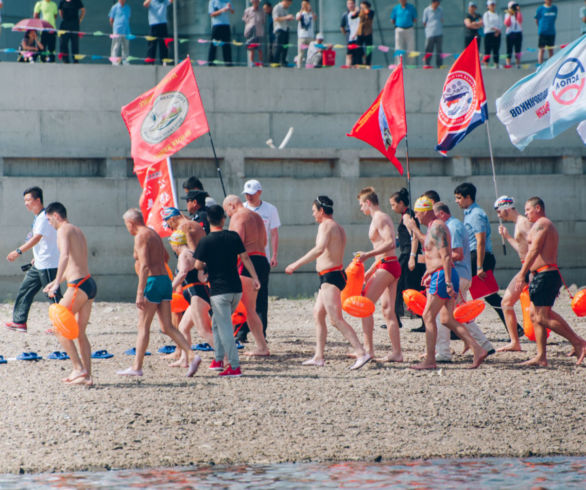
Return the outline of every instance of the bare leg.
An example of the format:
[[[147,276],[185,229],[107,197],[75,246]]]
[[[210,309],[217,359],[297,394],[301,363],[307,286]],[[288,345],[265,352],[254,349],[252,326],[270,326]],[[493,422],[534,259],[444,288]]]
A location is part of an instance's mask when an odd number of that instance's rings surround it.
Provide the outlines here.
[[[437,331],[436,316],[443,305],[445,301],[438,297],[428,293],[426,306],[422,316],[426,330],[426,354],[423,362],[412,367],[415,369],[421,370],[428,369],[436,369],[435,351],[435,347],[437,335]]]
[[[193,326],[191,311],[192,307],[191,305],[184,313],[179,324],[178,329],[182,334],[185,338],[188,344],[191,345],[192,342],[191,337],[191,329]],[[174,359],[174,361],[168,364],[170,368],[171,367],[183,367],[185,368],[189,366],[189,362],[185,354],[181,349],[177,348],[173,354],[169,354],[169,359]]]
[[[206,342],[213,346],[213,337],[211,329],[210,306],[206,301],[199,297],[195,296],[191,300],[191,316],[198,333],[203,339]],[[191,342],[190,338],[188,342]]]
[[[78,338],[79,350],[83,366],[88,374],[88,378],[91,378],[91,346],[87,337],[86,332],[93,303],[93,300],[88,300],[82,307],[77,316],[79,328],[79,336]]]
[[[496,350],[499,352],[512,351],[522,351],[517,330],[517,324],[518,326],[516,315],[514,309],[514,304],[520,299],[520,291],[518,292],[513,282],[515,277],[508,286],[501,303],[506,325],[511,339],[510,343]]]
[[[387,287],[382,296],[381,301],[382,310],[386,323],[392,350],[388,355],[382,358],[383,361],[394,362],[403,362],[403,357],[400,338],[400,332],[398,320],[394,309],[397,285],[397,280],[393,280],[390,286]]]
[[[247,313],[247,321],[250,330],[255,340],[256,346],[256,350],[244,354],[244,355],[255,356],[269,356],[270,354],[263,332],[262,322],[256,311],[256,303],[257,291],[254,289],[252,279],[248,277],[240,276],[243,290],[242,297],[242,301]]]
[[[164,300],[159,305],[155,305],[160,327],[163,333],[169,336],[184,353],[187,359],[190,360],[193,356],[191,352],[191,346],[186,340],[179,330],[172,326],[171,319],[171,314],[170,301]]]
[[[304,362],[305,365],[323,365],[325,361],[324,353],[327,336],[326,311],[323,301],[322,293],[320,288],[313,311],[316,333],[316,340],[315,353],[313,358]]]
[[[138,321],[135,359],[133,363],[132,369],[137,372],[142,370],[144,358],[150,339],[150,327],[155,313],[157,309],[157,304],[146,301],[144,308],[138,310]]]

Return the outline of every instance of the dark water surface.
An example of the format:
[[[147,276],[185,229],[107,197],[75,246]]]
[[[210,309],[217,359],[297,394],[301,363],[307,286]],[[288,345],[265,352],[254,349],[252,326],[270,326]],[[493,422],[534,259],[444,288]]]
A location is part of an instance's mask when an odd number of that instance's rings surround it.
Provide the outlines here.
[[[196,488],[200,489],[241,488],[430,488],[438,489],[455,488],[504,488],[523,489],[536,488],[561,489],[586,488],[586,457],[543,457],[539,458],[503,458],[423,460],[376,463],[314,463],[191,467],[187,468],[108,471],[20,475],[0,475],[0,489],[44,488],[79,489],[110,488]]]

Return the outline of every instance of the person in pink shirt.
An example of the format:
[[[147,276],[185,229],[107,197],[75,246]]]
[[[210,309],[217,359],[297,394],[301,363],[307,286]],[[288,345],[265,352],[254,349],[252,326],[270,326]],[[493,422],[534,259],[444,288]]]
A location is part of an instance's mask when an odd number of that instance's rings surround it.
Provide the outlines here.
[[[511,0],[508,4],[504,19],[506,38],[506,47],[507,51],[506,62],[506,67],[511,67],[511,61],[513,50],[515,53],[515,59],[517,68],[520,68],[521,55],[522,39],[523,35],[522,30],[522,26],[523,18],[519,4],[515,1]]]

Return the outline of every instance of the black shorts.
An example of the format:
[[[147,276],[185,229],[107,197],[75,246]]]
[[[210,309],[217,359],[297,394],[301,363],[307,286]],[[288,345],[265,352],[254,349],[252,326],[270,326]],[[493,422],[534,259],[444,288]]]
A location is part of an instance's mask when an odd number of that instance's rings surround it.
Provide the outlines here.
[[[183,295],[186,301],[191,305],[191,298],[195,296],[199,297],[205,301],[210,305],[210,298],[209,289],[207,285],[203,284],[198,284],[189,287],[189,288],[183,290]]]
[[[331,271],[319,276],[320,282],[320,286],[325,283],[335,285],[341,292],[345,288],[346,284],[346,274],[342,269],[337,271]]]
[[[264,269],[268,264],[268,259],[263,255],[249,255],[249,256],[254,267],[258,277],[258,271]],[[240,265],[239,275],[245,277],[252,277],[248,271],[242,262]]]
[[[554,303],[562,283],[559,271],[555,270],[549,270],[535,274],[529,286],[529,293],[531,302],[537,307],[551,307]]]
[[[553,35],[539,35],[538,40],[538,47],[541,48],[549,47],[553,48],[555,45],[555,34]]]
[[[97,285],[91,276],[86,280],[83,278],[78,279],[67,284],[71,287],[74,287],[82,281],[84,281],[79,287],[78,288],[86,293],[89,301],[95,298],[97,294]]]

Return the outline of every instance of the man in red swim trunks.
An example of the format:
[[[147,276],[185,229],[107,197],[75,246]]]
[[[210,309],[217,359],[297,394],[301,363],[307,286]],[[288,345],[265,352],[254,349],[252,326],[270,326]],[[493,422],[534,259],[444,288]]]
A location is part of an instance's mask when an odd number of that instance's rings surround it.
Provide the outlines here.
[[[403,357],[401,349],[399,324],[395,311],[395,303],[398,280],[401,274],[401,266],[395,253],[395,235],[393,223],[389,215],[380,210],[378,198],[373,187],[366,187],[361,190],[357,197],[359,201],[361,211],[372,218],[368,236],[374,248],[368,252],[356,252],[361,263],[374,256],[376,260],[365,275],[365,295],[375,303],[380,297],[383,315],[387,325],[392,351],[381,360],[392,362],[403,362]],[[362,319],[365,347],[369,354],[374,357],[374,347],[373,340],[374,320],[372,315]]]
[[[528,272],[533,274],[529,287],[529,292],[532,305],[531,318],[534,326],[537,349],[537,356],[522,364],[544,367],[548,365],[546,354],[547,328],[570,341],[573,347],[572,355],[577,356],[577,364],[581,363],[586,355],[586,340],[578,336],[561,316],[552,310],[552,308],[562,283],[560,273],[557,266],[557,262],[559,235],[555,226],[545,215],[545,208],[543,200],[538,197],[532,197],[525,202],[525,215],[533,225],[528,234],[529,249],[521,270],[517,275],[517,282],[519,287],[524,286]]]
[[[358,369],[371,360],[371,355],[365,351],[352,328],[343,318],[340,294],[346,284],[346,279],[343,267],[343,260],[346,241],[346,235],[343,227],[336,222],[333,217],[333,202],[329,197],[321,195],[313,202],[312,213],[315,220],[319,225],[315,246],[301,258],[286,267],[285,272],[291,274],[300,267],[315,260],[316,264],[316,269],[320,278],[320,286],[314,310],[314,316],[316,323],[316,347],[314,357],[302,363],[308,365],[321,367],[325,365],[324,351],[327,334],[326,316],[332,323],[344,336],[351,344],[357,359],[355,363],[350,369]]]

